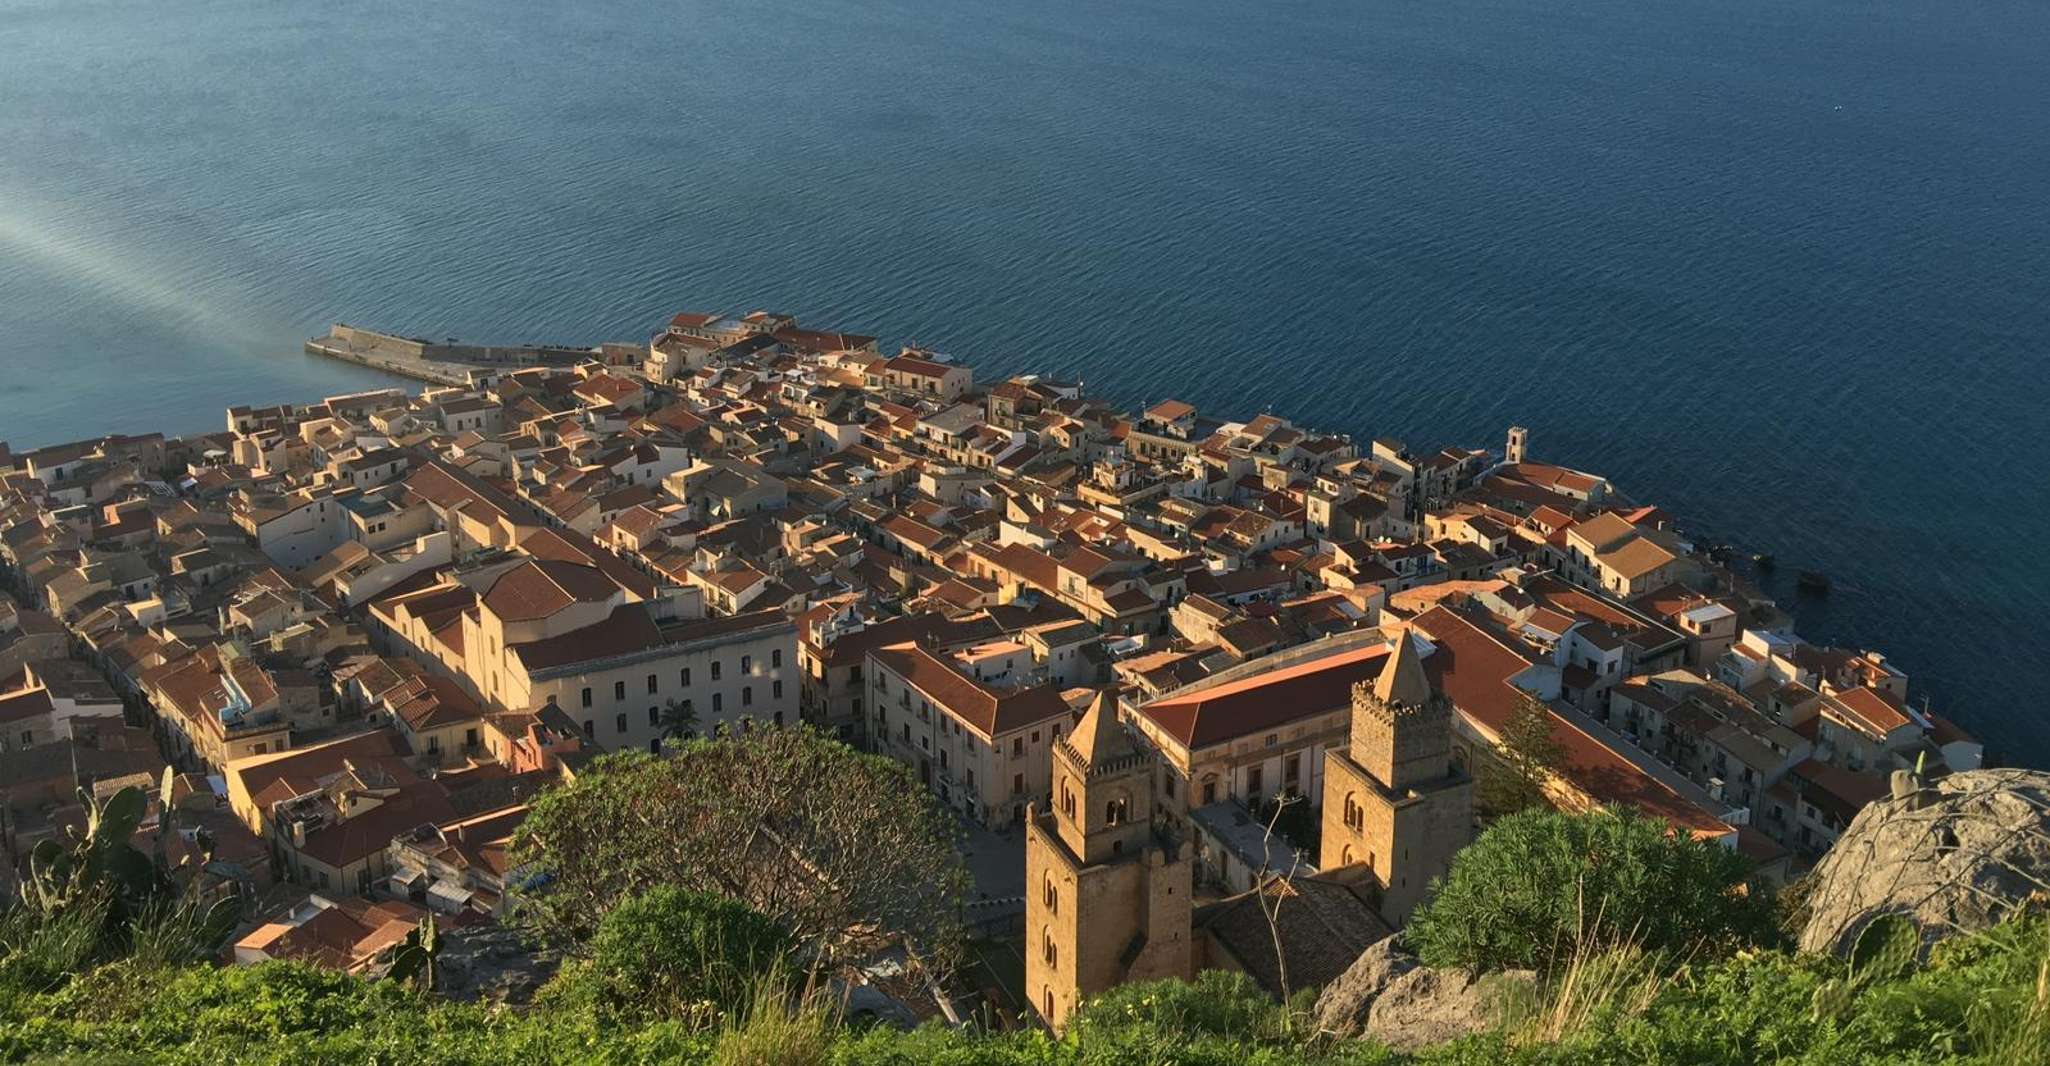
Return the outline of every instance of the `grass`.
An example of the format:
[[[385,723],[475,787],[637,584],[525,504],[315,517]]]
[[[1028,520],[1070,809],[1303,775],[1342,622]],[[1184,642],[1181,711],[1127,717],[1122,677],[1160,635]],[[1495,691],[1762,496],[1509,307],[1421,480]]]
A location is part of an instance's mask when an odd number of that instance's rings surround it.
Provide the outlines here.
[[[758,983],[747,1007],[735,1017],[730,1017],[722,1027],[712,1053],[712,1066],[819,1066],[826,1062],[841,1032],[841,1012],[822,988],[814,987],[793,995],[783,983],[766,979]]]

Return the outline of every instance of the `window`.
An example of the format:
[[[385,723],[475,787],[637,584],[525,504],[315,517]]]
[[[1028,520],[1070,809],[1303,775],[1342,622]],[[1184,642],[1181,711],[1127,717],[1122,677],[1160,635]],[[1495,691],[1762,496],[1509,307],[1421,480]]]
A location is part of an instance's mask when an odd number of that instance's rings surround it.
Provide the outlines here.
[[[646,682],[647,690],[648,694],[655,694],[659,691],[658,680],[658,675],[652,673],[647,675]]]
[[[1176,779],[1173,773],[1168,773],[1163,775],[1163,793],[1165,797],[1171,800],[1175,797]]]
[[[1043,903],[1050,914],[1057,915],[1059,911],[1059,896],[1057,888],[1050,874],[1045,879],[1043,885]]]
[[[1262,792],[1263,780],[1263,767],[1256,766],[1249,768],[1247,776],[1247,787],[1250,795],[1257,796]]]
[[[628,727],[627,720],[627,715],[623,712],[616,714],[616,731],[620,733],[626,732]]]
[[[1105,826],[1113,827],[1123,823],[1127,813],[1127,805],[1124,799],[1114,799],[1106,802],[1105,813]]]
[[[751,706],[753,701],[752,698],[752,686],[743,686],[741,692],[741,698],[742,706]]]
[[[625,685],[624,681],[616,681],[614,687],[614,696],[615,700],[623,700],[625,696]]]
[[[586,738],[593,738],[595,735],[595,727],[594,720],[590,719],[586,719],[583,723],[583,731]]]
[[[1025,782],[1023,773],[1014,774],[1013,788],[1012,791],[1014,795],[1022,795],[1025,791]]]
[[[1208,805],[1216,802],[1216,785],[1215,781],[1205,781],[1203,785],[1202,796],[1203,805]]]
[[[1012,754],[1014,758],[1022,756],[1024,751],[1024,741],[1022,737],[1013,737]]]
[[[659,755],[661,752],[661,737],[650,738],[648,743],[650,755]]]
[[[648,707],[648,724],[652,727],[659,726],[660,722],[660,708],[655,706]]]
[[[779,669],[783,666],[781,649],[772,649],[771,660],[771,669]]]
[[[784,726],[784,716],[782,711],[776,711],[773,716],[774,724],[778,727]]]
[[[712,709],[715,714],[723,711],[723,698],[722,694],[714,693],[712,697]]]
[[[712,680],[716,681],[721,679],[722,669],[722,665],[719,661],[715,660],[710,664],[710,676]]]
[[[779,680],[772,681],[772,698],[780,700],[783,696],[783,682]]]
[[[1043,930],[1043,960],[1049,969],[1057,969],[1057,950],[1053,941],[1050,928]]]
[[[680,671],[680,685],[687,688],[691,683],[691,671],[687,666]]]
[[[587,708],[591,707],[593,702],[593,689],[586,687],[581,690],[581,706]]]
[[[742,655],[740,661],[740,672],[744,675],[748,675],[752,673],[752,661],[750,655]]]

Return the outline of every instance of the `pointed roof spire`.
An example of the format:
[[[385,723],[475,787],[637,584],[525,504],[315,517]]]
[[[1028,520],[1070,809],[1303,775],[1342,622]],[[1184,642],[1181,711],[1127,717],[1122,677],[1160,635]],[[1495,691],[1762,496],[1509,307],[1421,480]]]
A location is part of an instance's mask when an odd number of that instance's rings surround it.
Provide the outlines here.
[[[1396,635],[1395,646],[1375,683],[1374,693],[1382,703],[1392,706],[1423,707],[1431,696],[1431,684],[1423,668],[1421,654],[1417,651],[1413,636],[1406,630]]]
[[[1114,696],[1106,689],[1099,692],[1067,740],[1068,744],[1086,767],[1092,767],[1109,760],[1136,753],[1138,749],[1129,732],[1120,722]]]

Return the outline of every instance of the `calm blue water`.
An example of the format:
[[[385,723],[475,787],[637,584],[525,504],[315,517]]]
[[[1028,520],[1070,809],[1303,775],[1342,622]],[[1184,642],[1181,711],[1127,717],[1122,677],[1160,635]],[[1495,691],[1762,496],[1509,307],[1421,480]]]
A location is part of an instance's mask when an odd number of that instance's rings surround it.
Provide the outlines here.
[[[1219,411],[1273,407],[1310,424],[1425,443],[1495,444],[1510,421],[1531,425],[1538,456],[1603,471],[1707,531],[1837,575],[1836,594],[1801,608],[1808,635],[1888,648],[1935,701],[2017,759],[2050,764],[2038,606],[2050,600],[2041,531],[2050,520],[2050,384],[2050,7],[2039,0],[1430,0],[1036,0],[397,3],[0,0],[0,435],[21,446],[112,430],[214,428],[226,403],[311,398],[381,379],[297,353],[332,318],[485,341],[634,339],[675,309],[787,309],[806,320],[955,350],[989,374],[1036,369],[1077,376],[1127,402],[1176,396]]]

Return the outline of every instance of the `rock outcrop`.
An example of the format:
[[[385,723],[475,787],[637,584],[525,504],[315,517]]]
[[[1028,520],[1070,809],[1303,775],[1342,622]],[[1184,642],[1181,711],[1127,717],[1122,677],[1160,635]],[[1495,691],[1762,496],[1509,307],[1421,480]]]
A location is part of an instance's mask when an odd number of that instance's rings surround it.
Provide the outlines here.
[[[1924,784],[1905,772],[1895,776],[1894,797],[1867,805],[1815,869],[1799,945],[1804,951],[1846,953],[1873,917],[1900,913],[1915,922],[1926,943],[1954,933],[1984,929],[2033,902],[2050,901],[2050,772],[2004,769],[1961,772]]]
[[[1418,967],[1392,980],[1372,1003],[1366,1033],[1396,1051],[1414,1051],[1498,1026],[1501,1021],[1501,1009],[1506,1002],[1534,994],[1537,979],[1532,971],[1518,970],[1489,973],[1476,978],[1465,971]]]
[[[1367,1031],[1371,1006],[1391,982],[1422,965],[1403,948],[1398,937],[1391,935],[1371,945],[1336,979],[1324,987],[1316,1001],[1313,1016],[1319,1031],[1346,1037],[1356,1037]]]
[[[1320,993],[1313,1012],[1319,1030],[1343,1037],[1369,1036],[1399,1051],[1412,1051],[1493,1027],[1500,1021],[1500,1006],[1509,998],[1535,987],[1535,974],[1526,970],[1487,974],[1477,978],[1464,970],[1439,970],[1424,966],[1401,945],[1398,937],[1388,937],[1369,947],[1347,970]]]
[[[558,970],[562,961],[559,951],[527,947],[517,931],[500,925],[480,925],[453,930],[443,935],[442,949],[436,960],[436,990],[454,1000],[520,1005],[529,1002],[537,990]]]

